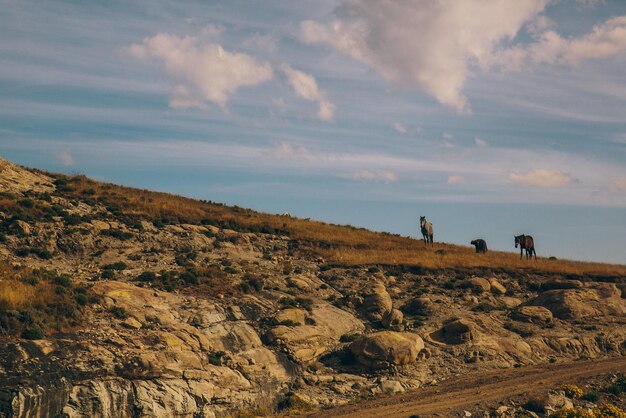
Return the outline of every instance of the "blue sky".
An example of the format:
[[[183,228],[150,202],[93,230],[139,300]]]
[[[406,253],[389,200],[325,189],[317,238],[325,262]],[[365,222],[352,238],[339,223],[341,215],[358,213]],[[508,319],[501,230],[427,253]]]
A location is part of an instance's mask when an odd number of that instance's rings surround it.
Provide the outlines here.
[[[626,2],[619,0],[503,0],[291,1],[185,1],[40,2],[0,0],[0,155],[24,165],[67,173],[80,172],[101,180],[166,191],[254,208],[416,235],[419,214],[434,221],[436,239],[465,244],[476,237],[484,237],[492,248],[512,250],[513,234],[534,234],[540,255],[626,263],[626,77]]]

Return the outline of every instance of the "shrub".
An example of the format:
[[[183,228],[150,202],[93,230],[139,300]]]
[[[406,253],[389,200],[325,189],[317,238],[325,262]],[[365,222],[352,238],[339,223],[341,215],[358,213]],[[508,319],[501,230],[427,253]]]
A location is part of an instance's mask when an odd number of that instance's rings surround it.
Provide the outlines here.
[[[545,412],[545,406],[546,400],[542,398],[530,398],[527,402],[523,404],[523,408],[529,411],[542,414]]]
[[[121,262],[116,262],[108,264],[104,266],[103,267],[104,270],[117,270],[119,271],[124,270],[128,267],[127,266],[124,262],[119,261]]]
[[[71,278],[70,276],[66,274],[62,274],[62,275],[57,276],[53,279],[54,283],[62,287],[66,288],[71,287],[71,282],[72,284]]]
[[[155,273],[150,271],[143,271],[136,279],[136,280],[144,282],[151,282],[155,281],[157,277]]]
[[[560,387],[560,389],[564,391],[566,397],[573,399],[577,399],[583,396],[583,392],[581,388],[575,385],[571,384],[565,384]]]
[[[340,342],[345,342],[343,343],[351,342],[355,340],[361,335],[357,333],[348,333],[350,334],[345,334],[341,335],[340,340]]]
[[[79,293],[75,295],[75,299],[78,304],[82,306],[86,305],[89,301],[88,296],[82,293]]]
[[[227,354],[223,351],[213,351],[208,354],[208,359],[210,364],[217,366],[221,366],[223,361],[223,357]]]
[[[621,395],[626,393],[626,376],[622,375],[623,376],[619,376],[615,382],[605,389],[606,392],[616,395]]]
[[[125,319],[129,317],[128,313],[124,307],[114,306],[109,309],[109,312],[116,318],[121,319]]]
[[[101,278],[104,279],[110,279],[114,278],[115,274],[113,270],[103,270],[101,273]]]
[[[586,401],[596,403],[600,398],[600,396],[598,392],[594,390],[590,390],[582,395],[581,399]]]
[[[43,330],[41,328],[37,327],[28,327],[22,332],[21,337],[26,339],[33,340],[42,339],[44,336]]]

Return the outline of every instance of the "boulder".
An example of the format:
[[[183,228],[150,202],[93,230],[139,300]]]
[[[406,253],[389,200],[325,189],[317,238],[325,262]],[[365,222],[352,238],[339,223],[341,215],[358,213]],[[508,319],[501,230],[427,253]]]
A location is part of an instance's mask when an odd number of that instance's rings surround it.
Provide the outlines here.
[[[383,283],[377,282],[366,297],[361,307],[363,312],[367,318],[373,321],[381,321],[385,314],[392,310],[392,300]]]
[[[385,367],[392,365],[404,365],[415,361],[420,351],[425,347],[422,338],[416,334],[403,332],[403,333],[391,331],[383,331],[362,336],[356,340],[350,345],[350,349],[360,363],[368,367],[376,368]]]
[[[500,282],[497,278],[492,278],[488,280],[491,288],[491,292],[497,295],[503,295],[506,293],[506,289]]]
[[[462,344],[476,339],[477,334],[476,325],[472,322],[466,319],[457,319],[443,326],[440,331],[441,336],[444,341],[449,344]]]
[[[491,286],[488,280],[483,278],[473,277],[464,282],[463,287],[468,288],[477,293],[481,293],[490,291]]]
[[[305,323],[306,312],[302,309],[296,308],[289,308],[278,312],[275,316],[275,319],[278,324],[289,322],[296,325],[304,325]]]
[[[297,363],[308,363],[339,345],[339,340],[342,335],[362,332],[364,328],[363,324],[351,314],[329,304],[319,304],[314,306],[309,316],[315,325],[284,326],[280,325],[270,330],[266,335],[266,339],[269,344],[281,346]]]
[[[554,316],[560,319],[576,320],[589,317],[594,317],[611,315],[623,317],[626,316],[626,302],[621,296],[621,291],[613,283],[593,283],[588,286],[581,289],[564,289],[550,290],[542,293],[527,304],[533,306],[542,306],[550,310]]]
[[[548,309],[544,307],[540,306],[522,306],[515,311],[511,314],[511,318],[519,321],[524,322],[539,324],[543,324],[551,322],[553,318],[552,312]]]
[[[382,325],[386,328],[391,329],[396,331],[400,331],[404,330],[403,321],[403,313],[397,309],[392,309],[384,315],[382,321]]]

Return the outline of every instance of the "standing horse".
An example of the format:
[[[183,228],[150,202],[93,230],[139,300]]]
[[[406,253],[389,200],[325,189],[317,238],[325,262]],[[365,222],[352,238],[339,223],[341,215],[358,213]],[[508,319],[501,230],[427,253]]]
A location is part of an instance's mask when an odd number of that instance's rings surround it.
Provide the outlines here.
[[[425,217],[426,216],[420,216],[420,227],[424,242],[426,244],[431,243],[429,244],[433,245],[433,227],[432,223],[427,221]]]
[[[526,258],[532,258],[533,252],[536,260],[536,252],[534,246],[534,241],[532,236],[528,235],[520,235],[515,237],[515,249],[520,245],[520,260],[522,257],[523,251],[526,250]]]

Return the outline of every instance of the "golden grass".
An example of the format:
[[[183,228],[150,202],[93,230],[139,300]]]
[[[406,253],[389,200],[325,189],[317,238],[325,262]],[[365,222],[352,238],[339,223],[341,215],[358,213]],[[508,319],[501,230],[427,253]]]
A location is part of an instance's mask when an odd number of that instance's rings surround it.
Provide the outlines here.
[[[0,310],[19,310],[30,306],[43,304],[54,295],[54,291],[51,285],[46,282],[41,282],[34,285],[27,284],[22,282],[20,279],[31,271],[26,269],[18,270],[11,266],[5,262],[0,262]]]
[[[247,209],[191,199],[160,192],[156,192],[96,182],[83,176],[69,178],[68,184],[73,190],[63,193],[68,197],[76,199],[89,198],[107,205],[117,206],[126,215],[153,220],[168,219],[186,223],[199,223],[206,219],[221,223],[234,222],[243,229],[264,227],[284,231],[293,239],[300,241],[299,250],[324,257],[328,262],[350,265],[385,264],[419,265],[425,268],[489,268],[520,269],[567,274],[626,275],[626,266],[564,260],[551,260],[543,258],[529,261],[519,259],[519,254],[495,251],[476,255],[472,247],[438,243],[433,247],[428,247],[420,240],[348,226],[337,225],[303,219],[266,214]]]

